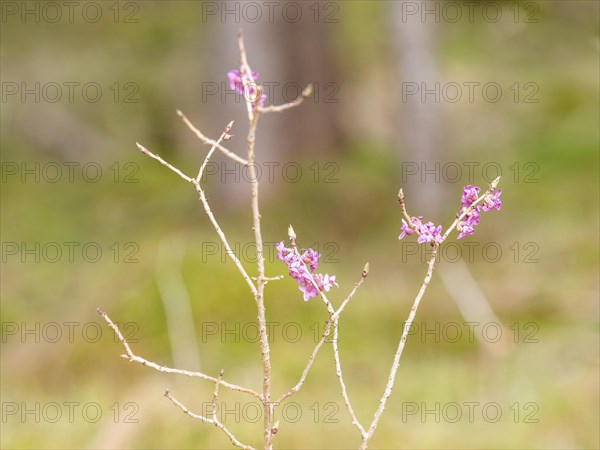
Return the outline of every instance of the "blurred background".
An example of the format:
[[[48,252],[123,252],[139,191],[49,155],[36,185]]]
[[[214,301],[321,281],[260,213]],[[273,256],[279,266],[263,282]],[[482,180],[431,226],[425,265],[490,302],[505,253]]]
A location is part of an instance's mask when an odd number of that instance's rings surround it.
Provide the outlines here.
[[[100,307],[122,326],[136,353],[158,363],[216,375],[223,367],[226,379],[258,390],[262,381],[255,306],[244,281],[226,255],[192,188],[170,171],[136,151],[136,140],[192,176],[208,151],[174,113],[180,108],[204,134],[216,138],[231,119],[236,121],[227,147],[244,157],[247,125],[243,100],[228,88],[226,72],[239,66],[236,32],[243,27],[250,64],[265,87],[269,105],[293,100],[309,82],[315,91],[299,109],[260,117],[256,151],[261,174],[261,207],[269,277],[285,273],[285,265],[275,258],[274,243],[286,238],[288,223],[293,224],[301,247],[313,247],[322,254],[319,272],[336,274],[339,285],[329,297],[338,306],[358,279],[364,263],[370,261],[371,275],[341,317],[340,350],[348,388],[360,421],[369,423],[382,393],[403,325],[426,270],[427,250],[408,238],[398,241],[401,218],[396,196],[402,186],[410,212],[447,227],[455,216],[465,184],[484,186],[501,173],[503,210],[484,214],[476,234],[446,245],[419,310],[399,370],[395,388],[370,447],[375,448],[599,448],[598,235],[599,5],[592,1],[484,2],[188,2],[1,2],[1,211],[2,269],[1,444],[3,448],[230,448],[224,433],[189,418],[162,396],[167,388],[194,412],[207,414],[213,386],[205,381],[162,374],[120,359],[122,349],[95,310]],[[280,429],[274,445],[280,448],[356,448],[360,439],[343,404],[329,343],[318,356],[304,387],[279,410]],[[266,304],[271,329],[274,392],[276,396],[296,383],[328,315],[319,301],[304,302],[293,280],[288,277],[267,285]],[[255,274],[247,173],[217,152],[204,180],[211,207],[248,272]],[[221,418],[245,444],[261,447],[261,410],[247,397],[222,390]]]

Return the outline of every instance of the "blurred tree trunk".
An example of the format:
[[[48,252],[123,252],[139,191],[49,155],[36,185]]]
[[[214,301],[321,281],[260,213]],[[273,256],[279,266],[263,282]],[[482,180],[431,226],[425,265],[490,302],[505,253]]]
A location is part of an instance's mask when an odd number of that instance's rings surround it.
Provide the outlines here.
[[[312,20],[302,20],[295,24],[284,21],[280,15],[276,15],[273,24],[265,18],[255,24],[237,23],[233,20],[215,23],[209,34],[216,37],[209,45],[209,54],[203,56],[208,64],[209,80],[226,80],[226,70],[238,67],[239,61],[237,34],[242,26],[251,67],[259,73],[258,83],[270,83],[268,103],[278,104],[292,101],[308,84],[315,83],[318,88],[318,97],[309,98],[303,105],[283,113],[266,115],[261,118],[257,134],[257,159],[258,163],[273,162],[293,162],[314,161],[319,151],[334,151],[342,147],[342,131],[337,121],[337,103],[323,103],[324,94],[323,87],[325,83],[335,82],[337,70],[330,43],[331,25],[316,23]],[[236,148],[242,148],[247,130],[247,120],[243,106],[232,101],[229,95],[226,107],[220,108],[224,113],[210,117],[211,129],[217,129],[231,119],[236,121],[233,133],[236,137]],[[245,192],[247,183],[225,183],[223,197],[238,198],[235,203],[246,204],[246,196],[234,194]],[[272,185],[263,182],[263,192],[268,193]]]
[[[436,183],[433,174],[426,175],[422,168],[434,170],[436,162],[442,161],[443,141],[443,120],[440,103],[434,102],[430,94],[424,103],[421,97],[421,83],[426,83],[427,87],[433,87],[435,82],[440,81],[436,60],[436,47],[437,37],[434,21],[420,21],[418,16],[410,16],[405,24],[402,20],[402,2],[391,2],[392,37],[397,91],[397,108],[394,115],[397,119],[395,143],[399,174],[403,172],[407,183],[403,183],[412,205],[419,205],[419,209],[411,208],[414,213],[425,214],[429,212],[438,212],[443,201],[443,192],[441,183]],[[405,96],[403,92],[403,83],[416,83],[419,87],[418,94]],[[414,168],[415,163],[419,173],[410,176],[406,172],[408,167]],[[425,210],[421,213],[421,207]]]

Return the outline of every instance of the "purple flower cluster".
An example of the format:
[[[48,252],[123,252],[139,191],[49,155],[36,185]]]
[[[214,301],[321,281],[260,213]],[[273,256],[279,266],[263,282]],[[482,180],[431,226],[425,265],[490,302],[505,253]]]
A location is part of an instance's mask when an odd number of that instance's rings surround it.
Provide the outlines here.
[[[321,255],[314,250],[309,248],[300,256],[293,248],[285,248],[283,240],[275,245],[278,252],[277,257],[285,263],[288,267],[290,276],[296,280],[299,285],[299,289],[303,292],[304,301],[308,301],[310,298],[319,296],[319,291],[329,292],[333,285],[338,286],[336,282],[336,276],[323,275],[314,273],[318,266],[318,261]]]
[[[500,210],[502,203],[500,197],[502,190],[498,189],[492,193],[487,194],[483,199],[481,203],[472,208],[461,220],[457,225],[457,229],[459,233],[457,239],[460,239],[475,232],[475,226],[479,224],[481,211]],[[432,222],[422,223],[423,216],[413,216],[411,219],[412,226],[402,219],[400,239],[417,233],[418,237],[417,242],[422,243],[427,242],[433,244],[442,242],[442,226],[435,226]],[[480,188],[476,186],[469,185],[464,188],[461,201],[462,206],[459,215],[461,215],[470,208],[473,203],[479,198]]]
[[[227,75],[229,80],[230,89],[231,89],[240,94],[245,96],[245,92],[243,80],[242,75],[239,70],[234,70],[228,71]],[[256,85],[248,84],[247,94],[248,94],[247,100],[251,101],[254,100],[257,94],[257,90]],[[263,107],[267,97],[263,93],[258,103],[260,107]],[[258,78],[259,74],[253,71],[252,73],[252,77],[255,81]]]
[[[417,242],[422,243],[426,242],[431,243],[441,243],[442,233],[442,226],[435,226],[432,222],[422,223],[422,216],[411,217],[411,221],[418,231],[417,231],[402,218],[401,234],[399,236],[400,239],[418,232],[419,238],[418,236]]]
[[[502,203],[500,197],[503,190],[499,189],[494,192],[486,195],[481,204],[475,206],[457,225],[457,229],[459,232],[457,239],[460,239],[475,232],[475,226],[479,224],[481,211],[500,210]],[[462,214],[469,209],[479,196],[480,188],[476,186],[469,185],[464,188],[461,201],[462,207],[459,214]]]

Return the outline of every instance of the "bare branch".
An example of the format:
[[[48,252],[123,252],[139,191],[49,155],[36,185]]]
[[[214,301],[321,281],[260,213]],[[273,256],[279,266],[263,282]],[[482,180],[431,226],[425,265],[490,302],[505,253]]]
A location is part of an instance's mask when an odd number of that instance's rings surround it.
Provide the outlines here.
[[[259,337],[263,375],[263,390],[262,395],[263,403],[264,447],[269,450],[272,446],[273,430],[272,422],[273,408],[271,401],[271,371],[270,346],[267,332],[265,307],[264,303],[265,269],[263,249],[263,241],[261,227],[261,218],[259,206],[259,184],[255,164],[255,144],[256,130],[260,114],[256,109],[262,93],[262,88],[256,85],[251,69],[248,62],[242,32],[238,33],[238,42],[240,53],[240,73],[243,86],[256,86],[256,96],[253,102],[246,101],[249,123],[249,128],[247,138],[247,149],[248,173],[251,184],[251,205],[254,239],[256,246],[256,263],[257,271],[256,289],[254,293],[257,308],[259,329]]]
[[[339,328],[338,320],[337,317],[334,321],[334,328],[333,343],[334,359],[336,368],[336,372],[342,391],[342,395],[347,408],[352,420],[353,424],[359,431],[364,442],[366,435],[366,431],[358,419],[355,413],[349,398],[343,376],[339,354],[338,346]]]
[[[188,177],[179,170],[142,146],[138,144],[140,151],[157,160],[162,164],[179,175],[180,177],[194,185],[206,212],[210,220],[222,241],[227,251],[227,253],[232,259],[250,288],[253,296],[257,296],[257,290],[243,266],[231,248],[224,234],[212,212],[209,205],[203,190],[200,185],[199,180]],[[232,124],[230,123],[217,142],[216,141],[200,169],[199,177],[201,177],[203,170],[207,163],[208,159],[214,150],[214,148],[218,146],[218,142],[228,137],[227,132]]]
[[[407,224],[418,234],[416,235],[420,235],[420,231],[418,227],[412,221],[412,219],[407,212],[405,203],[404,198],[404,194],[402,188],[399,190],[398,197],[399,202],[403,215],[406,219]]]
[[[282,275],[277,275],[279,276],[271,277],[266,277],[266,275],[263,279],[265,287],[270,281],[275,281],[283,279],[285,277]],[[252,277],[252,280],[257,280],[257,277]]]
[[[158,161],[163,165],[171,170],[177,174],[187,182],[192,182],[192,178],[189,177],[173,166],[160,157],[150,151],[140,144],[136,142],[138,149],[143,153]]]
[[[331,332],[331,321],[327,321],[327,325],[325,330],[321,338],[313,350],[303,371],[299,381],[296,385],[286,392],[279,397],[272,405],[277,406],[280,404],[286,399],[295,393],[301,388],[305,381],[315,359],[320,349],[325,342],[329,336]]]
[[[214,425],[225,433],[228,437],[234,446],[247,450],[256,450],[252,447],[244,444],[239,441],[220,421],[216,420],[216,413],[213,419],[210,419],[204,416],[196,414],[192,412],[184,405],[170,394],[168,390],[165,393],[165,397],[167,397],[172,403],[178,407],[187,415],[195,419],[197,419],[209,424],[213,424]],[[216,383],[217,386],[220,383]]]
[[[248,63],[243,34],[240,30],[238,34],[238,44],[240,52],[240,73],[242,80],[243,87],[250,86],[257,86],[253,76],[252,71]],[[249,122],[252,122],[257,114],[255,110],[255,104],[254,104],[246,100],[246,104]],[[257,92],[255,100],[256,104],[260,99],[262,89]]]
[[[336,374],[340,383],[343,398],[352,420],[353,425],[355,425],[361,434],[362,439],[366,433],[364,428],[358,419],[351,404],[343,377],[338,347],[339,327],[339,317],[347,304],[353,297],[368,275],[369,271],[369,264],[366,263],[361,273],[361,277],[355,285],[353,289],[335,313],[331,317],[334,329],[333,342],[333,346],[334,360],[336,368]]]
[[[312,93],[313,88],[312,85],[308,85],[302,92],[301,96],[291,102],[280,105],[271,105],[264,107],[258,107],[258,111],[261,113],[282,112],[287,110],[298,106],[302,104],[306,98],[308,98]]]
[[[205,195],[204,191],[197,180],[191,180],[192,184],[194,185],[208,217],[224,245],[227,253],[233,261],[251,290],[253,296],[257,296],[257,289],[246,271],[240,261],[231,248],[222,229],[220,227],[214,215],[211,210]]]
[[[369,268],[367,263],[361,274],[361,278],[355,285],[353,289],[336,312],[332,314],[330,313],[330,320],[327,321],[327,325],[321,338],[315,347],[309,358],[307,363],[297,384],[288,391],[281,395],[272,405],[277,406],[300,389],[304,383],[315,359],[320,349],[331,333],[332,324],[335,322],[337,324],[338,319],[345,307],[352,298],[367,276]],[[295,248],[295,235],[290,225],[290,236],[293,236],[292,244]],[[334,350],[337,353],[337,346],[335,343]]]
[[[359,281],[355,285],[353,289],[348,296],[342,303],[338,309],[332,317],[332,319],[337,319],[340,315],[343,310],[348,303],[353,297],[364,281],[369,273],[369,263],[366,263],[361,273],[361,277]]]
[[[368,441],[372,436],[378,424],[380,418],[386,406],[387,401],[391,394],[395,381],[396,375],[410,328],[415,318],[419,304],[430,282],[434,268],[438,248],[440,244],[434,243],[426,274],[420,289],[414,301],[407,320],[404,325],[403,332],[396,351],[391,369],[388,377],[388,381],[383,394],[379,402],[379,406],[373,417],[371,424],[368,431],[363,437],[360,449],[366,449]]]
[[[104,311],[98,308],[98,312],[114,332],[119,341],[120,341],[125,349],[125,354],[121,355],[122,358],[129,360],[165,373],[171,373],[183,375],[190,377],[195,377],[221,384],[231,390],[249,394],[262,400],[261,394],[251,389],[227,382],[222,380],[205,374],[201,372],[197,372],[171,368],[160,365],[135,355],[131,349],[127,341],[117,326]]]
[[[202,141],[206,144],[215,146],[213,145],[217,144],[216,148],[220,150],[224,154],[230,158],[241,164],[245,166],[248,164],[248,161],[240,157],[212,139],[208,138],[197,129],[181,111],[177,109],[177,114],[193,133]]]
[[[232,136],[228,134],[233,126],[233,120],[227,126],[224,131],[219,138],[212,146],[199,170],[196,180],[199,183],[201,180],[204,171],[215,149],[219,146],[221,141],[230,139]]]

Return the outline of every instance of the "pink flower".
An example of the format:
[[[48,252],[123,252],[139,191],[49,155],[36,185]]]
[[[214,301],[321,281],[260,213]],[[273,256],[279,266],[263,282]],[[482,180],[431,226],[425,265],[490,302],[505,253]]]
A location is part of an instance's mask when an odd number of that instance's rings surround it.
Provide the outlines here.
[[[457,229],[459,232],[457,239],[460,239],[475,232],[474,227],[479,224],[480,212],[477,206],[466,216],[457,224]]]
[[[320,254],[314,250],[310,248],[309,247],[302,255],[302,259],[303,261],[310,270],[312,273],[316,269],[318,265],[318,261],[320,257]]]
[[[249,101],[254,101],[257,93],[256,85],[248,84],[247,86],[247,99],[246,97],[245,87],[242,76],[239,70],[234,70],[228,71],[227,75],[229,79],[229,84],[231,89],[243,96]],[[260,107],[264,106],[267,97],[263,93],[258,103]],[[252,77],[255,81],[258,78],[259,74],[253,71],[252,73]]]
[[[427,222],[426,224],[421,225],[419,238],[417,240],[418,243],[422,243],[426,242],[431,243],[441,243],[442,233],[442,227],[441,225],[437,227],[431,222]]]
[[[462,198],[461,202],[463,207],[468,207],[479,197],[480,188],[476,186],[468,185],[463,190]]]
[[[486,196],[483,201],[482,207],[483,211],[489,211],[493,209],[500,210],[502,203],[500,196],[503,190],[499,189],[492,194]]]
[[[244,94],[244,86],[242,76],[239,70],[235,70],[228,71],[227,75],[229,79],[231,89],[234,90],[240,94]],[[255,81],[257,79],[259,74],[256,72],[252,72],[252,77]]]
[[[323,275],[319,274],[315,274],[314,279],[318,287],[321,291],[329,292],[332,286],[334,285],[339,288],[339,286],[336,282],[336,275],[330,276],[327,274]]]
[[[473,204],[479,197],[480,188],[472,185],[466,185],[463,190],[461,201],[462,206],[458,216],[465,214],[457,224],[456,228],[459,233],[456,239],[460,239],[475,232],[475,228],[479,223],[481,211],[500,210],[502,203],[500,196],[502,192],[500,189],[485,195],[480,204],[473,206]],[[399,239],[418,233],[418,243],[442,244],[442,226],[435,226],[432,222],[422,223],[422,216],[417,216],[410,219],[414,227],[410,225],[402,218],[401,232]],[[491,188],[495,187],[494,183]]]
[[[276,248],[278,252],[277,257],[285,263],[288,267],[289,275],[298,283],[300,291],[303,292],[304,301],[308,301],[310,298],[319,296],[319,291],[329,292],[334,285],[338,287],[335,276],[323,275],[314,273],[318,266],[318,262],[320,258],[320,254],[313,249],[309,248],[302,255],[298,255],[294,249],[286,248],[283,241],[276,244]]]
[[[402,219],[401,233],[398,238],[400,240],[404,238],[405,236],[409,236],[415,233],[417,233],[416,232],[413,227],[409,226],[406,221]],[[411,222],[419,229],[422,225],[421,220],[424,216],[416,216],[418,217],[413,217],[411,218]]]
[[[475,206],[471,210],[457,225],[457,230],[459,234],[456,239],[460,239],[475,232],[475,226],[479,224],[479,222],[481,211],[499,210],[502,203],[499,197],[500,197],[502,191],[500,189],[485,196],[481,204]],[[480,191],[480,187],[469,185],[464,188],[461,202],[462,206],[460,214],[463,214],[473,203],[478,197]]]

